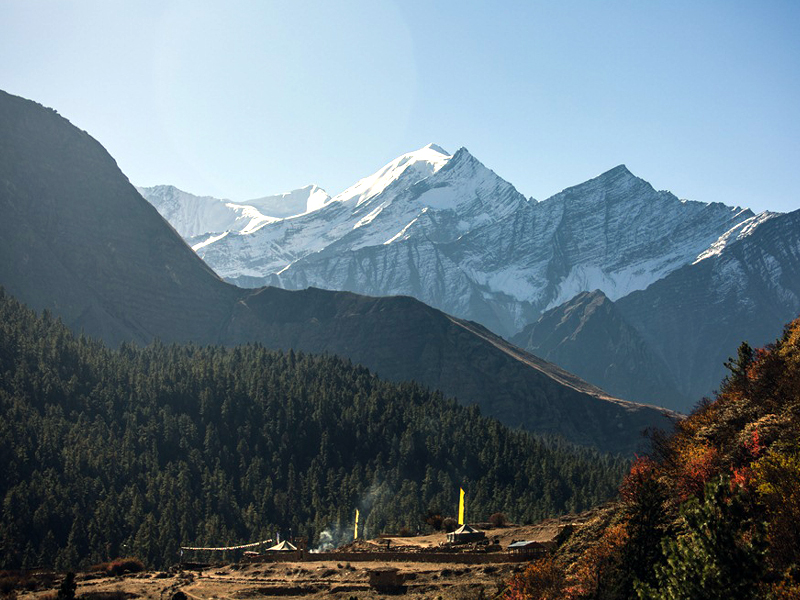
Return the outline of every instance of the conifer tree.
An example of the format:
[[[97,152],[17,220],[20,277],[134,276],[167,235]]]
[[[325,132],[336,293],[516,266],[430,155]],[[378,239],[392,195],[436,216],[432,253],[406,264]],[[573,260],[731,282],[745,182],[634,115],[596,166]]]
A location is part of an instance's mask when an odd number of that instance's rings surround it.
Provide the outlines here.
[[[655,567],[656,584],[652,586],[639,582],[637,589],[640,599],[661,600],[716,598],[734,598],[745,600],[758,597],[758,585],[763,575],[765,549],[763,524],[751,522],[743,491],[732,492],[728,478],[720,477],[706,485],[704,499],[692,498],[682,506],[681,513],[685,523],[685,530],[675,539],[666,538],[661,542],[665,561]]]

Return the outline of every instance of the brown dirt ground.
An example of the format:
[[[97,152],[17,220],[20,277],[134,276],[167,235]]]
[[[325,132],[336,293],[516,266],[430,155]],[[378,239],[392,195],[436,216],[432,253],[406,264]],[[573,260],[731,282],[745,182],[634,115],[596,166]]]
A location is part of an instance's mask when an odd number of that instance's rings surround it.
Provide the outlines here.
[[[473,565],[457,565],[445,563],[413,563],[355,562],[351,564],[339,562],[300,562],[296,563],[258,563],[212,567],[196,572],[179,572],[169,575],[151,572],[115,577],[102,577],[87,579],[78,575],[77,597],[100,597],[101,593],[123,592],[126,598],[148,598],[168,600],[178,591],[183,591],[190,600],[245,600],[265,598],[302,598],[310,600],[329,598],[344,600],[400,597],[436,600],[462,600],[494,597],[514,571],[524,569],[524,564]],[[395,590],[375,590],[369,586],[369,573],[372,569],[396,565],[406,579],[402,587]],[[53,595],[58,583],[55,589],[44,592],[18,594],[19,599],[35,599],[48,594]]]

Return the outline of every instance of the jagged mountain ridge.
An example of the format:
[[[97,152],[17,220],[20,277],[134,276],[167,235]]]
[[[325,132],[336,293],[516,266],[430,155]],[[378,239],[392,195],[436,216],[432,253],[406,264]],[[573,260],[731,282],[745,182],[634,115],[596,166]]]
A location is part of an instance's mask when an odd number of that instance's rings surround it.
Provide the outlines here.
[[[528,200],[463,148],[451,156],[432,144],[393,161],[317,210],[277,222],[265,223],[254,231],[232,233],[199,248],[197,253],[224,278],[245,286],[269,284],[296,290],[311,286],[377,295],[410,295],[456,316],[477,321],[503,336],[511,336],[542,313],[581,292],[600,288],[612,300],[645,287],[698,257],[727,232],[754,216],[748,209],[680,200],[669,192],[658,192],[622,165],[541,202]]]
[[[615,302],[625,320],[638,330],[655,353],[660,356],[679,385],[679,391],[694,402],[711,393],[725,374],[723,363],[731,356],[735,356],[739,343],[746,339],[754,348],[774,340],[781,332],[783,325],[800,315],[800,210],[761,219],[757,227],[749,228],[722,249],[678,270],[644,290],[632,294]]]
[[[548,312],[513,339],[515,343],[581,376],[620,397],[651,402],[685,412],[701,398],[710,394],[725,375],[724,362],[736,353],[738,344],[744,339],[754,347],[765,345],[780,333],[782,325],[800,315],[800,210],[784,214],[768,213],[752,219],[738,227],[692,264],[682,267],[641,291],[634,292],[613,302],[603,297],[603,310],[592,310],[589,295],[581,294]],[[620,378],[617,371],[625,365],[632,365],[630,376]],[[610,348],[609,340],[620,340]],[[588,335],[602,330],[603,335]]]
[[[318,290],[240,289],[221,280],[141,196],[98,142],[50,109],[0,91],[0,286],[36,310],[48,309],[73,329],[115,345],[125,342],[147,343],[151,341],[233,345],[257,341],[267,347],[342,355],[392,380],[416,380],[468,404],[480,404],[485,414],[534,431],[561,434],[575,442],[628,454],[640,445],[639,432],[646,427],[666,424],[663,410],[619,401],[557,368],[501,341],[477,326],[461,321],[410,298],[373,298],[347,293]]]
[[[263,224],[317,209],[331,199],[327,193],[316,185],[310,185],[286,193],[245,201],[240,203],[208,196],[196,196],[168,184],[151,187],[137,187],[138,192],[143,195],[192,247],[214,235],[229,232],[252,232]]]

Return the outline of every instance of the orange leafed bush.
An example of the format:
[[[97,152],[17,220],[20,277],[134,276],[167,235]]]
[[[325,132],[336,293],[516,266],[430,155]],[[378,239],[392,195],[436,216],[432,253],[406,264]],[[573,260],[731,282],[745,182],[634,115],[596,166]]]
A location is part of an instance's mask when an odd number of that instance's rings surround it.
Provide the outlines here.
[[[575,589],[590,597],[600,596],[600,592],[611,573],[620,566],[621,556],[621,551],[628,538],[627,528],[624,522],[607,528],[599,541],[588,549],[579,560],[575,574],[574,581],[570,582]]]
[[[688,445],[680,451],[680,458],[681,464],[675,478],[675,490],[680,500],[684,501],[691,497],[702,493],[705,485],[711,478],[719,473],[719,454],[715,447],[697,443]]]
[[[800,585],[794,584],[793,582],[784,580],[772,585],[770,592],[772,593],[770,597],[776,600],[800,600]]]
[[[503,600],[560,600],[566,597],[565,592],[566,579],[564,573],[551,557],[546,557],[531,563],[524,572],[514,575],[510,581],[503,595]]]
[[[745,466],[738,469],[733,469],[730,485],[732,490],[737,487],[748,489],[751,487],[753,478],[753,470],[749,467]]]

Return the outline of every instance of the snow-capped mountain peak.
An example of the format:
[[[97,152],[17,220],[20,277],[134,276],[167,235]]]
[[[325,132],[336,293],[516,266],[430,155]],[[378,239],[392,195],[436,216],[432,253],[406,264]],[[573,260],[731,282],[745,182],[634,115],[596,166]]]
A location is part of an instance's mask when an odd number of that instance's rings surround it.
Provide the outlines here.
[[[403,155],[388,163],[371,175],[360,180],[355,184],[334,197],[330,202],[340,202],[358,206],[381,193],[392,184],[402,178],[407,185],[411,185],[431,175],[440,169],[451,159],[451,155],[435,144],[431,143],[417,150]]]
[[[445,155],[449,155],[449,153],[440,146],[434,143],[430,143],[423,147],[423,149],[428,149],[441,154]]]
[[[225,232],[252,233],[268,223],[320,208],[330,199],[327,193],[317,186],[312,184],[293,191],[246,201],[241,203],[209,196],[196,196],[170,185],[161,185],[147,188],[141,187],[137,189],[179,233],[183,237],[195,245],[200,238],[206,241],[200,247],[207,245],[209,234],[216,236]]]
[[[463,213],[465,209],[473,213],[481,213],[481,218],[497,219],[505,213],[507,208],[516,209],[520,202],[527,202],[511,184],[501,178],[472,155],[466,148],[462,147],[437,172],[427,179],[420,182],[412,189],[416,202],[423,206],[436,210],[456,210]]]

